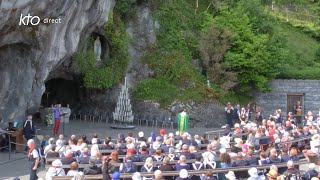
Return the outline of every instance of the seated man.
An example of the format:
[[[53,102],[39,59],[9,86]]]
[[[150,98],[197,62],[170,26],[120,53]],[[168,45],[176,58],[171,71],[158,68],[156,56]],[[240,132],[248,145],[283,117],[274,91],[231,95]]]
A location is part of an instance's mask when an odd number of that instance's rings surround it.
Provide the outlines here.
[[[194,158],[190,152],[189,151],[189,146],[187,144],[183,144],[182,147],[182,152],[178,153],[181,155],[183,155],[187,158],[185,159],[190,159]]]
[[[151,156],[148,151],[147,148],[147,146],[142,146],[141,149],[140,154],[138,156],[139,161],[141,162],[145,162],[148,157],[152,157]]]
[[[309,180],[313,178],[313,177],[317,177],[318,176],[318,172],[315,170],[316,166],[314,163],[310,163],[308,167],[308,171],[304,174],[302,178],[306,180]]]
[[[253,156],[253,150],[249,149],[246,157],[245,158],[245,159],[251,167],[253,165],[258,165],[258,158]]]
[[[90,159],[89,155],[88,148],[84,148],[82,154],[82,156],[77,158],[78,163],[81,164],[89,164],[89,159]]]
[[[186,163],[186,157],[183,155],[181,155],[177,164],[176,165],[176,171],[179,171],[183,169],[190,170],[191,170],[190,165]]]
[[[242,154],[243,153],[239,152],[238,151],[237,158],[232,164],[232,167],[242,166],[246,166],[250,164],[245,160],[243,159]],[[237,178],[247,178],[247,171],[237,171],[239,172],[235,172]]]
[[[270,162],[269,158],[266,157],[266,153],[264,152],[260,152],[260,156],[259,165],[270,164]]]
[[[270,163],[273,163],[271,164],[275,163],[279,163],[282,161],[277,157],[277,153],[276,149],[272,148],[270,151],[270,155],[269,157]]]
[[[283,176],[285,176],[285,177],[290,179],[292,177],[298,177],[300,173],[299,169],[295,168],[293,161],[292,162],[291,160],[287,162],[287,170],[288,171],[284,172]]]

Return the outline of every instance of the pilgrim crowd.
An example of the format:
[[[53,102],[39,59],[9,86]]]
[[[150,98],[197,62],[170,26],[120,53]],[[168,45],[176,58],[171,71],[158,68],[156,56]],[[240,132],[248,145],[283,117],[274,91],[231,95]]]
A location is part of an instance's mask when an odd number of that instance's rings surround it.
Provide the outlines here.
[[[60,134],[57,139],[48,137],[41,144],[39,155],[44,157],[40,160],[56,158],[46,172],[46,179],[56,176],[71,176],[75,178],[85,175],[91,175],[102,174],[103,179],[119,179],[121,173],[132,173],[132,180],[145,179],[164,179],[169,180],[176,179],[183,180],[226,179],[248,179],[252,180],[269,179],[300,179],[313,180],[318,179],[318,157],[320,141],[320,117],[313,118],[310,112],[300,121],[293,117],[291,112],[284,119],[280,109],[266,119],[262,118],[261,112],[257,112],[256,118],[251,120],[250,113],[243,107],[237,111],[228,103],[226,110],[227,125],[221,130],[220,134],[212,132],[211,138],[206,134],[201,135],[197,134],[192,135],[186,132],[167,133],[165,129],[161,129],[159,134],[152,132],[148,137],[142,132],[135,134],[128,132],[127,135],[120,134],[116,137],[107,137],[101,138],[95,133],[90,140],[86,135],[79,137],[72,135],[68,138]],[[268,165],[264,171],[253,167],[244,171],[230,171],[223,173],[214,173],[213,169],[239,167],[257,166],[260,165]],[[307,159],[308,170],[303,172],[299,168],[300,159]],[[205,170],[206,173],[193,175],[188,173],[189,170]],[[179,171],[179,175],[175,177],[162,174],[171,171]],[[144,172],[154,173],[152,177],[143,176]],[[277,167],[279,163],[286,164],[285,166]],[[27,143],[33,153],[34,148]],[[143,162],[141,167],[135,162]],[[88,164],[83,168],[79,168],[83,164]]]

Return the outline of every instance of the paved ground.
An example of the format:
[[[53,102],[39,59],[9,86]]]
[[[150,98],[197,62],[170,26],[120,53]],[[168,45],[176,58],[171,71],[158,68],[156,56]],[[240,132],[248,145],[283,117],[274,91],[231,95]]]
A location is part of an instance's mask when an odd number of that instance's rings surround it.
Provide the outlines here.
[[[118,133],[122,133],[126,135],[129,131],[134,133],[135,137],[139,131],[143,131],[145,134],[145,136],[149,136],[151,132],[155,132],[159,134],[160,127],[137,127],[132,130],[118,130],[112,129],[105,123],[98,123],[86,122],[72,121],[68,124],[65,124],[65,134],[70,137],[71,134],[75,134],[79,137],[84,134],[86,134],[90,140],[92,137],[93,133],[98,133],[100,137],[104,137],[109,136],[116,138]],[[5,153],[0,153],[0,180],[5,179],[12,179],[15,177],[20,177],[21,180],[28,180],[29,178],[28,173],[29,175],[28,162],[25,153],[11,153],[11,158],[9,161],[9,153]],[[36,126],[40,129],[37,134],[44,135],[48,135],[52,136],[52,127],[48,127],[40,125]],[[199,128],[195,127],[195,128],[190,129],[190,133],[195,134],[202,134],[206,131],[214,130],[213,129],[203,128]],[[44,178],[45,174],[43,166],[38,172],[38,176]],[[175,129],[166,128],[167,132],[175,132]],[[63,130],[63,127],[60,127],[60,134]]]

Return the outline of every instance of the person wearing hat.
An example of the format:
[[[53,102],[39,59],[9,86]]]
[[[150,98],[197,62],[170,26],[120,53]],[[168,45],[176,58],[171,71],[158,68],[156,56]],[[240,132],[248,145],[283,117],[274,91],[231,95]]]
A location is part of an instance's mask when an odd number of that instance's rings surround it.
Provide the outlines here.
[[[144,136],[144,132],[140,131],[138,134],[138,140],[139,144],[141,142],[147,142],[147,140]]]
[[[188,176],[188,171],[185,169],[181,169],[179,173],[179,177],[176,178],[176,180],[191,180]]]
[[[236,180],[237,179],[234,172],[233,171],[229,171],[225,176],[227,179],[232,180]]]
[[[258,170],[255,168],[250,168],[248,171],[249,176],[251,176],[246,180],[262,180],[262,178],[259,174]]]
[[[140,172],[135,172],[132,177],[132,180],[141,180],[142,179],[141,176]]]
[[[61,158],[61,161],[63,165],[68,165],[72,163],[72,162],[76,162],[76,160],[73,156],[73,153],[71,149],[67,149],[69,150],[66,150],[65,157]]]
[[[52,166],[50,167],[46,173],[46,179],[48,180],[52,179],[53,176],[64,176],[66,175],[64,169],[62,167],[62,162],[58,159],[57,159],[52,162]]]
[[[188,131],[189,123],[188,125],[189,120],[189,116],[184,109],[181,113],[179,113],[177,118],[178,122],[178,130],[180,135],[184,134],[183,133]]]
[[[278,172],[276,170],[272,169],[267,173],[268,180],[276,180],[278,177]]]

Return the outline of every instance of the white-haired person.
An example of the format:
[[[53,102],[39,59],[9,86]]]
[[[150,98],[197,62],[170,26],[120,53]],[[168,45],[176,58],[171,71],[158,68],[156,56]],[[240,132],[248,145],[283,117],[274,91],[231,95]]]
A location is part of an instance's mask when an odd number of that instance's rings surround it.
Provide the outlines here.
[[[98,139],[97,138],[93,138],[91,142],[92,143],[91,150],[90,154],[93,155],[94,155],[99,151],[99,147],[97,143],[98,141]]]
[[[304,173],[302,178],[306,180],[311,180],[311,178],[316,177],[318,177],[318,172],[314,169],[316,169],[316,164],[312,163],[311,162],[308,166],[308,170],[305,174]]]
[[[27,143],[28,148],[28,156],[30,167],[30,180],[34,180],[38,179],[37,172],[38,167],[39,169],[40,161],[40,155],[38,150],[37,149],[35,141],[33,139],[29,139]]]
[[[154,173],[154,180],[163,180],[163,175],[161,170],[156,170]]]
[[[140,131],[138,134],[138,139],[136,140],[140,143],[143,142],[147,142],[147,140],[144,136],[144,132]]]
[[[264,177],[261,175],[259,175],[260,172],[256,169],[258,168],[250,168],[248,171],[249,176],[251,176],[246,180],[264,180]]]
[[[176,165],[175,167],[177,172],[178,171],[179,171],[183,169],[190,170],[191,170],[191,169],[190,165],[186,163],[186,159],[187,160],[185,156],[183,155],[182,154],[179,158],[179,160]]]
[[[135,172],[134,174],[133,172],[132,180],[142,180],[141,173],[139,172]]]
[[[185,169],[181,169],[179,173],[179,177],[176,178],[176,180],[191,180],[191,178],[190,178],[187,170]]]
[[[50,138],[48,141],[48,145],[46,147],[45,145],[44,151],[45,158],[47,154],[48,152],[48,151],[52,149],[52,145],[53,147],[55,143],[55,139],[54,138]]]
[[[56,147],[55,151],[59,153],[60,157],[64,156],[64,154],[63,154],[65,151],[65,144],[64,135],[60,134],[59,137],[59,138],[56,142]]]
[[[300,173],[299,169],[295,168],[294,163],[294,162],[290,160],[290,161],[287,162],[287,172],[286,170],[283,174],[283,176],[288,177],[292,176],[293,175],[298,174]]]
[[[311,126],[313,123],[313,115],[311,111],[308,111],[307,115],[305,116],[305,120],[304,125],[309,126]]]

